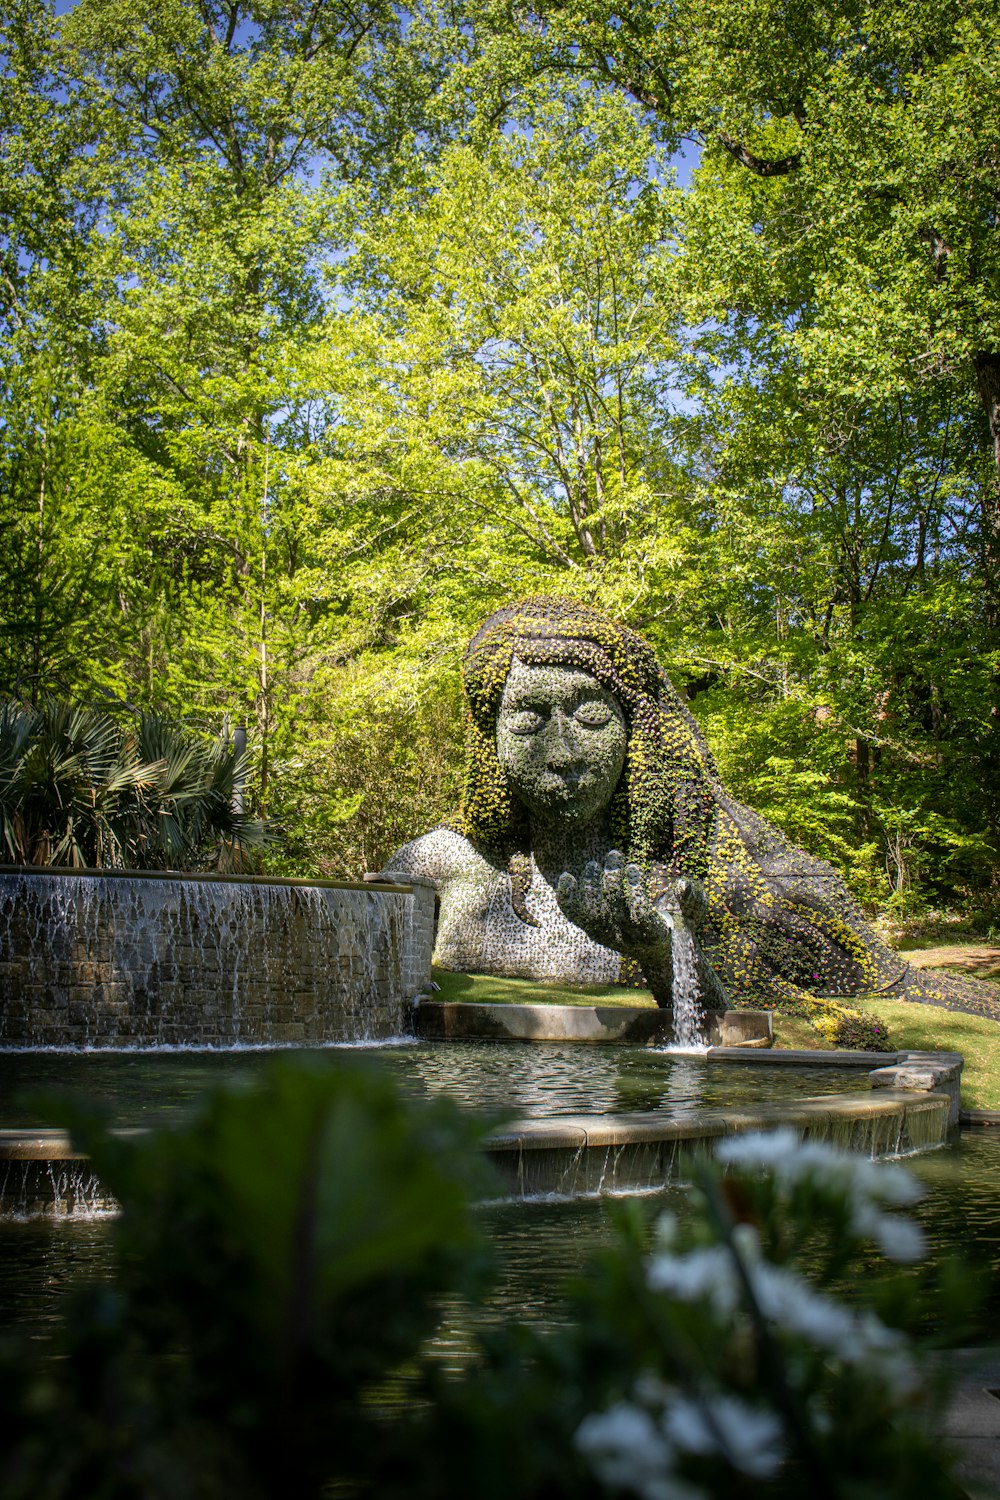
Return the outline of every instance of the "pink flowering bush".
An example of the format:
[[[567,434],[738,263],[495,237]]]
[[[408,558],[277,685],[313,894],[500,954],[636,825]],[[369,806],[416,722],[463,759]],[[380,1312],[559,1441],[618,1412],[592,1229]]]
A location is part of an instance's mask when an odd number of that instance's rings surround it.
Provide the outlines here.
[[[875,1014],[846,1014],[840,1018],[835,1031],[834,1040],[836,1046],[847,1048],[880,1052],[885,1052],[894,1050],[886,1023]]]

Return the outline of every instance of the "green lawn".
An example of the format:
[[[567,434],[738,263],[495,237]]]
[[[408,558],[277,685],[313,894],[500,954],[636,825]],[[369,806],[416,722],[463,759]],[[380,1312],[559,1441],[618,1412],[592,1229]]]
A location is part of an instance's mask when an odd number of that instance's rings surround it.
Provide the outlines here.
[[[966,1108],[1000,1109],[1000,1025],[992,1019],[926,1005],[887,1000],[880,997],[869,1000],[850,1001],[859,1008],[876,1012],[889,1025],[891,1041],[898,1049],[947,1050],[962,1053],[965,1059],[961,1104]]]
[[[876,1013],[888,1024],[892,1046],[900,1050],[942,1050],[960,1052],[964,1057],[962,1105],[967,1108],[1000,1109],[1000,1024],[990,1019],[959,1012],[950,1012],[937,1007],[877,998],[851,999],[844,1002],[858,1009]],[[826,1042],[804,1017],[782,1016],[780,1012],[775,1014],[774,1030],[776,1046],[820,1050],[826,1048]]]
[[[507,1004],[526,1003],[594,1006],[651,1006],[655,1004],[650,991],[619,986],[567,986],[487,975],[466,975],[434,968],[432,976],[440,991],[433,997],[440,1001],[475,1003]]]

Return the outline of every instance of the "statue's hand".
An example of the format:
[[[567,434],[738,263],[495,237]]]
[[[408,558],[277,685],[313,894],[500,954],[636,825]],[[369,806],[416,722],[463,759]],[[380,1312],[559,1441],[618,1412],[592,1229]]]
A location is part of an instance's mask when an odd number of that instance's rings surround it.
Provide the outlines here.
[[[692,925],[697,928],[703,925],[707,913],[708,905],[707,895],[701,881],[694,877],[681,877],[673,884],[674,896],[681,915]]]
[[[556,891],[558,903],[565,916],[597,942],[636,960],[646,973],[669,967],[672,925],[669,917],[657,909],[650,896],[646,877],[639,865],[627,864],[619,851],[611,850],[606,856],[603,868],[594,860],[586,864],[579,880],[567,871],[560,876]]]

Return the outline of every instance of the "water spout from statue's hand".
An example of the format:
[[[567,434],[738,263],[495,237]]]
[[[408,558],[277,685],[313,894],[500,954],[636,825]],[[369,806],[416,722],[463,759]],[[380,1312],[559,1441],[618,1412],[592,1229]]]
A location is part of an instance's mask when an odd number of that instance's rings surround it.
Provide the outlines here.
[[[707,915],[708,905],[707,895],[701,881],[693,877],[681,877],[674,884],[673,888],[679,912],[685,918],[696,928],[702,927]]]
[[[680,877],[654,899],[648,877],[639,865],[626,863],[620,852],[611,850],[601,866],[595,861],[587,862],[579,878],[564,871],[557,884],[556,895],[564,915],[596,941],[636,961],[659,1006],[686,1006],[693,1014],[687,1029],[697,1034],[703,1009],[725,1009],[727,999],[717,977],[701,951],[695,935],[707,915],[707,897],[702,883],[693,877]]]

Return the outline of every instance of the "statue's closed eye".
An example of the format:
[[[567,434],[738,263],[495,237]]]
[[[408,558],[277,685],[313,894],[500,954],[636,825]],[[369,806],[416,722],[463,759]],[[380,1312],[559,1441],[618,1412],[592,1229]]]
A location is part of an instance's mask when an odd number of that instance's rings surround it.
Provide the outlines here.
[[[544,721],[543,715],[532,709],[526,708],[513,712],[505,717],[507,727],[511,732],[521,735],[529,735],[537,732],[541,727]]]
[[[609,723],[613,716],[612,708],[600,700],[591,700],[583,703],[575,711],[573,716],[576,721],[588,728],[600,728]]]

